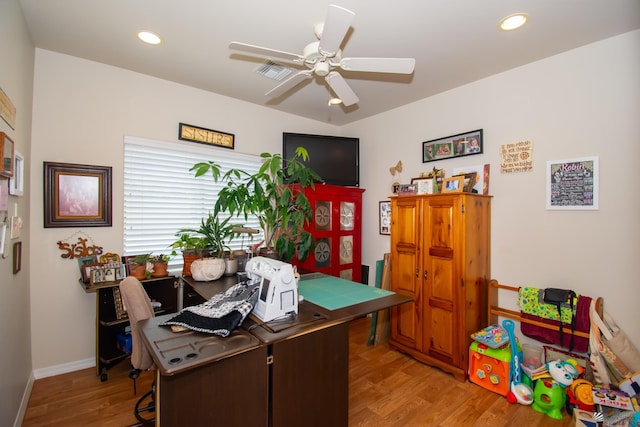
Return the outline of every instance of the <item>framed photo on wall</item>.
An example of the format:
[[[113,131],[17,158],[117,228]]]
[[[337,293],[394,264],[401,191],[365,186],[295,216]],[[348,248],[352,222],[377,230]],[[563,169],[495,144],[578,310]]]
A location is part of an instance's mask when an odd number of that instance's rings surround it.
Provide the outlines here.
[[[442,138],[426,141],[422,143],[422,158],[423,163],[451,158],[483,153],[483,129],[479,129],[473,131],[457,134]]]
[[[384,235],[390,235],[391,215],[391,201],[379,201],[379,234]]]
[[[10,139],[6,133],[0,131],[0,154],[2,157],[0,160],[0,176],[10,178],[13,176],[14,170],[14,142]]]
[[[112,186],[111,167],[48,162],[44,162],[44,228],[71,227],[96,227],[112,225]]]

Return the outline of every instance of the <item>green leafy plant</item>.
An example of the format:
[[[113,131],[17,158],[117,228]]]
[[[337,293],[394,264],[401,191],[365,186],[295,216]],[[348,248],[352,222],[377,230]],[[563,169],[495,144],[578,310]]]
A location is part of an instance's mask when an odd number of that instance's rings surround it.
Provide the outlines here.
[[[228,242],[237,234],[232,230],[238,225],[230,223],[231,217],[220,220],[218,216],[210,212],[207,217],[202,219],[199,228],[186,228],[180,229],[176,234],[181,237],[177,242],[193,243],[197,245],[197,249],[205,250],[208,254],[218,258],[222,258],[225,251],[231,251]]]
[[[195,252],[193,253],[204,251],[206,244],[202,236],[196,235],[195,232],[189,232],[182,229],[175,233],[177,239],[169,246],[172,250],[171,255],[177,255],[178,251],[185,252]]]
[[[149,259],[149,262],[154,263],[168,263],[170,259],[170,256],[165,254],[160,254],[156,255],[150,255],[148,259]]]
[[[294,256],[301,260],[305,260],[313,248],[313,237],[305,228],[312,218],[312,208],[304,192],[307,187],[314,188],[314,182],[321,179],[317,174],[303,163],[308,159],[308,151],[299,146],[291,159],[283,159],[280,154],[262,153],[263,163],[258,171],[252,174],[239,169],[232,169],[223,174],[218,164],[212,161],[196,163],[191,169],[197,178],[210,172],[215,182],[223,182],[227,184],[220,190],[214,209],[214,215],[226,211],[232,216],[242,216],[246,219],[251,214],[257,217],[265,234],[264,244],[268,247],[274,246],[280,258],[289,262]]]

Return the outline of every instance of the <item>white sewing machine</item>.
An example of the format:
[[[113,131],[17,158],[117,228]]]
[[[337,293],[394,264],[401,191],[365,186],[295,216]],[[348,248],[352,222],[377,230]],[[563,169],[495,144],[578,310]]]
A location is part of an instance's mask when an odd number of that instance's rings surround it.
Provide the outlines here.
[[[245,271],[250,281],[260,280],[260,293],[259,298],[252,312],[255,315],[264,322],[288,315],[298,313],[298,288],[292,265],[284,262],[269,258],[257,256],[250,259],[245,266]]]

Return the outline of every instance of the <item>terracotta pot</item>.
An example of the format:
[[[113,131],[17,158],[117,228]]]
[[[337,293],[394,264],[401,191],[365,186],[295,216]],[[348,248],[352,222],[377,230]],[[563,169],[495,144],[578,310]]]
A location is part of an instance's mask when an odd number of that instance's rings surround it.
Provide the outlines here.
[[[201,258],[201,255],[197,254],[194,252],[186,252],[188,253],[183,252],[183,266],[182,275],[185,276],[191,276],[191,269],[190,269],[192,262],[196,260]]]
[[[143,280],[146,279],[146,265],[135,264],[131,264],[131,268],[130,272],[131,276],[132,276],[139,280]]]
[[[153,270],[151,274],[152,277],[164,277],[168,276],[168,270],[167,272],[168,264],[164,262],[155,262],[153,266]]]

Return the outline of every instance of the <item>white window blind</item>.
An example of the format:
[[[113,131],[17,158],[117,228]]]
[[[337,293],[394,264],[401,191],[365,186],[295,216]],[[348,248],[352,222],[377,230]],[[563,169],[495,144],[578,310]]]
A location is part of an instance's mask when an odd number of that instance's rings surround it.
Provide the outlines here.
[[[124,145],[124,211],[123,252],[125,256],[147,253],[160,254],[171,254],[170,246],[177,238],[174,234],[181,228],[198,228],[201,222],[213,209],[218,192],[225,183],[215,183],[210,174],[196,178],[189,169],[196,163],[204,161],[214,161],[221,165],[222,174],[231,168],[238,168],[253,173],[259,169],[261,162],[260,156],[237,153],[196,144],[169,143],[125,136]],[[235,239],[230,244],[231,249],[245,249],[248,245],[259,242],[262,238],[262,234],[253,236],[253,241],[249,235]],[[257,218],[251,216],[246,222],[243,217],[231,221],[253,228],[260,228]],[[170,262],[170,269],[176,271],[182,264],[182,256],[175,256]]]

